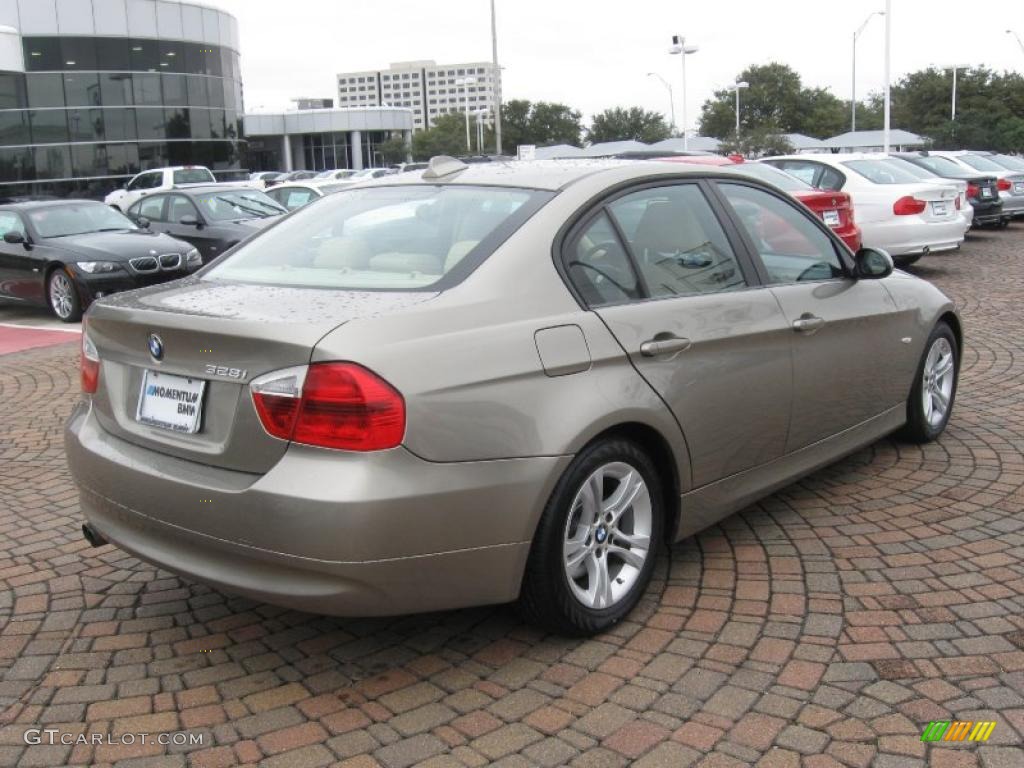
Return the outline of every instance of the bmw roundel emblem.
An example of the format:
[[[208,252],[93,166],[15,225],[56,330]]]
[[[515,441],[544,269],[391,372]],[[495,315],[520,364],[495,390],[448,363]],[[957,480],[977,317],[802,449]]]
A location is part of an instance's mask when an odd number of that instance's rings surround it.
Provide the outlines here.
[[[164,348],[163,343],[159,336],[154,333],[151,333],[148,338],[148,348],[151,355],[155,360],[161,360],[164,353]]]

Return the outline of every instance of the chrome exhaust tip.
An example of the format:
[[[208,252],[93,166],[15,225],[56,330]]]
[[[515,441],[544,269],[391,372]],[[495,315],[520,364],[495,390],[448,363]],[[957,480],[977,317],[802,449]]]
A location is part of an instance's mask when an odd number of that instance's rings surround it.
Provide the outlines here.
[[[83,524],[81,527],[83,536],[92,547],[100,547],[105,545],[108,543],[103,536],[88,524]]]

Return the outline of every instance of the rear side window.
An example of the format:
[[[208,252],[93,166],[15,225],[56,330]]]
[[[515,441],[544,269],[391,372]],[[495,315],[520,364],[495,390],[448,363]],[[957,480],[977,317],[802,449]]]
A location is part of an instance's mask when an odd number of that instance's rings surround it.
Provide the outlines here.
[[[571,244],[567,255],[566,266],[570,280],[586,303],[592,307],[596,307],[627,302],[641,297],[638,281],[629,257],[606,212],[601,211],[581,232]]]
[[[681,184],[643,190],[618,199],[608,206],[623,232],[651,297],[657,298],[728,291],[745,287],[746,283],[731,246],[710,205],[697,184]]]
[[[535,211],[550,199],[553,193],[521,188],[415,184],[348,189],[322,199],[317,205],[301,208],[279,224],[253,238],[207,273],[207,279],[250,283],[358,290],[427,290],[448,286],[486,258]]]

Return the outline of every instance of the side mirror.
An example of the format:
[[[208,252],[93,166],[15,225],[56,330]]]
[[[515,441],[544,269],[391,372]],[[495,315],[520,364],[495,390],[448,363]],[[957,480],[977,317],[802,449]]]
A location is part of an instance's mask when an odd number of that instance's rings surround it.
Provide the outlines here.
[[[190,214],[182,217],[179,221],[179,224],[186,226],[200,227],[201,223],[198,218],[194,215]]]
[[[893,259],[887,251],[875,248],[862,248],[855,255],[856,277],[863,279],[880,279],[891,275],[894,269]]]
[[[26,241],[25,235],[21,232],[12,230],[5,233],[3,237],[5,243],[12,244],[24,244]]]
[[[148,229],[151,223],[149,219],[144,216],[139,215],[135,216],[132,216],[133,221],[137,224],[137,226],[143,229]]]

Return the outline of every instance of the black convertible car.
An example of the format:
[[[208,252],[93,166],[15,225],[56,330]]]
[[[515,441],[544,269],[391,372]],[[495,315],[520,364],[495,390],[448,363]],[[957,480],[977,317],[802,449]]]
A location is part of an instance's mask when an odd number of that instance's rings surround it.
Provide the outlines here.
[[[142,229],[120,212],[99,202],[79,200],[0,203],[0,298],[48,306],[64,322],[75,322],[93,300],[110,293],[164,282],[187,275],[202,266],[199,252],[186,242]]]

